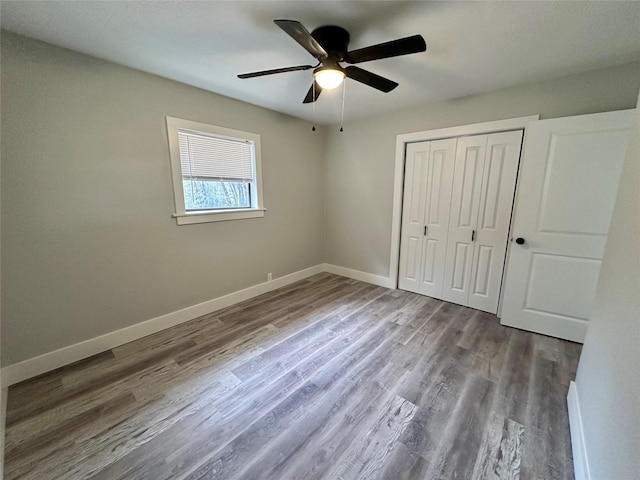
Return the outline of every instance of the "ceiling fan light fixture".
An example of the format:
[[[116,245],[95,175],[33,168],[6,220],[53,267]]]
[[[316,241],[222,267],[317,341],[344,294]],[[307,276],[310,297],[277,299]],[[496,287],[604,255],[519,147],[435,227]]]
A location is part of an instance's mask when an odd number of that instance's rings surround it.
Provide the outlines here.
[[[328,90],[333,89],[337,87],[344,81],[345,75],[343,71],[337,69],[331,68],[320,68],[314,72],[314,76],[315,80],[322,89]]]

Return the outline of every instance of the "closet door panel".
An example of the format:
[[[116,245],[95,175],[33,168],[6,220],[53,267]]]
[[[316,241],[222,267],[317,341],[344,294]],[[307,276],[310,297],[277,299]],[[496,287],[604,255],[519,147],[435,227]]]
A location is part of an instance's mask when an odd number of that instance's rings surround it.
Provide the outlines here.
[[[420,286],[422,275],[422,261],[424,237],[424,223],[426,203],[426,188],[428,177],[428,162],[431,149],[431,142],[421,142],[408,145],[406,153],[402,224],[401,231],[401,242],[399,276],[399,288],[420,294]]]
[[[492,313],[496,313],[498,304],[503,268],[507,246],[509,226],[522,140],[522,130],[488,135],[487,140],[486,155],[484,168],[474,246],[475,250],[472,267],[468,306]]]
[[[472,236],[477,222],[487,140],[487,135],[478,135],[458,139],[457,146],[451,202],[451,207],[445,266],[444,285],[442,299],[455,303],[466,305],[469,296],[474,248]]]
[[[425,215],[423,232],[424,236],[422,274],[422,280],[420,286],[420,293],[437,298],[442,296],[450,207],[451,188],[453,179],[456,139],[447,139],[431,142],[431,148],[428,160],[427,172]]]

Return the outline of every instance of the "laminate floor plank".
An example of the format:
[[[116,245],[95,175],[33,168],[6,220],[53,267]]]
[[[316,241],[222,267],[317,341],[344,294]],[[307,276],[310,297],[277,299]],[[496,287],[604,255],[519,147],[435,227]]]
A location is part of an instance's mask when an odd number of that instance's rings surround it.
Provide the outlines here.
[[[424,458],[407,447],[401,442],[397,442],[393,450],[384,467],[384,470],[379,477],[380,479],[407,480],[422,479],[426,476],[428,469],[428,465]]]
[[[463,395],[468,377],[463,364],[469,361],[470,355],[467,350],[457,347],[449,352],[449,358],[440,370],[432,372],[430,381],[421,383],[422,389],[421,394],[414,399],[414,403],[419,407],[412,421],[400,439],[403,444],[416,453],[424,457],[429,465],[437,461],[437,456],[442,444],[446,429],[457,408],[457,403]],[[453,434],[461,434],[456,430]]]
[[[207,460],[185,477],[188,480],[221,478],[225,479],[234,474],[236,469],[242,467],[243,458],[250,458],[255,454],[255,450],[264,447],[265,443],[272,440],[285,431],[287,426],[300,418],[306,408],[310,408],[324,392],[329,389],[360,362],[378,345],[382,342],[389,330],[393,328],[394,324],[389,324],[371,333],[367,333],[365,339],[355,348],[349,346],[347,356],[335,356],[313,376],[313,380],[307,382],[274,408],[265,416],[259,419],[240,435],[230,442],[219,454]]]
[[[13,464],[12,459],[28,456],[32,451],[44,451],[47,445],[52,445],[57,446],[61,440],[61,436],[73,435],[79,432],[81,426],[91,423],[97,417],[105,416],[106,412],[116,409],[124,405],[133,405],[136,401],[135,397],[129,393],[124,393],[99,405],[81,413],[70,419],[56,424],[44,429],[38,435],[10,445],[5,450],[5,459]]]
[[[524,427],[516,422],[497,414],[492,413],[489,419],[484,438],[477,457],[474,472],[471,478],[475,479],[498,480],[514,480],[520,478],[520,470],[522,451],[522,444],[524,433]]]
[[[447,330],[447,326],[446,322],[430,321],[438,310],[427,309],[426,312],[423,308],[419,313],[418,317],[421,321],[404,323],[400,328],[397,337],[399,343],[392,353],[391,361],[397,362],[410,370],[414,370],[418,362],[422,359],[424,354],[434,345],[438,345],[437,338]],[[453,335],[457,334],[455,329],[450,329]]]
[[[505,364],[498,383],[495,402],[493,410],[505,418],[509,418],[523,426],[526,422],[529,387],[531,380],[532,362],[534,335],[530,333],[518,330],[512,330],[506,352]]]
[[[245,323],[230,320],[223,315],[217,318],[227,325],[227,330],[221,332],[213,337],[201,335],[197,341],[200,346],[196,352],[185,352],[185,355],[176,359],[180,363],[186,363],[198,358],[199,354],[206,354],[207,350],[214,350],[221,345],[225,345],[225,340],[229,338],[237,338],[241,335],[251,335],[253,330],[264,325],[272,325],[277,327],[285,334],[292,329],[284,329],[289,324],[296,323],[296,331],[300,330],[303,324],[312,323],[325,316],[325,311],[335,312],[335,302],[339,300],[341,306],[348,310],[350,305],[349,300],[366,302],[365,297],[373,291],[377,291],[378,295],[383,293],[381,288],[369,285],[356,285],[345,284],[334,286],[330,289],[319,289],[311,295],[306,295],[289,304],[283,305],[278,309],[271,309],[268,314],[250,316],[250,321]],[[261,304],[268,303],[264,300]]]
[[[21,405],[15,407],[7,418],[7,429],[17,423],[41,412],[54,409],[63,404],[78,398],[86,398],[105,386],[136,374],[149,368],[164,360],[172,358],[174,354],[195,345],[193,341],[189,340],[173,347],[172,349],[166,350],[135,361],[111,366],[105,369],[104,374],[94,376],[73,388],[63,388],[35,398],[30,402],[25,402]]]
[[[192,340],[197,343],[200,338],[205,338],[210,335],[214,335],[226,324],[213,315],[207,315],[190,322],[182,328],[173,327],[149,336],[143,338],[117,347],[111,350],[115,359],[121,360],[132,357],[148,354],[157,351],[161,351],[172,347],[185,340]],[[94,369],[87,369],[82,373],[87,376],[95,375]],[[71,381],[71,376],[67,375],[65,379],[67,384]]]
[[[111,418],[95,417],[93,430],[84,429],[81,435],[77,435],[73,440],[74,445],[69,448],[50,450],[46,458],[36,462],[31,462],[28,478],[39,479],[43,478],[68,479],[80,478],[94,474],[165,431],[175,424],[196,412],[211,408],[210,394],[214,391],[228,388],[228,384],[238,382],[231,374],[226,377],[218,376],[214,384],[208,384],[197,390],[182,391],[176,396],[157,395],[151,398],[146,398],[134,405],[129,404],[123,409],[117,410]],[[107,457],[100,452],[110,452]],[[47,459],[54,460],[50,465]]]
[[[549,360],[541,355],[534,355],[533,370],[530,388],[523,444],[523,451],[521,473],[527,478],[566,478],[572,474],[572,456],[568,424],[568,415],[566,407],[566,389],[562,382],[561,367],[559,363]]]
[[[465,380],[465,384],[448,423],[442,433],[442,438],[438,449],[430,463],[430,469],[425,478],[436,479],[471,478],[480,449],[495,388],[494,383],[481,377],[475,376],[468,376]]]
[[[450,327],[462,330],[468,330],[470,325],[471,318],[475,316],[480,314],[484,314],[484,312],[480,312],[477,310],[467,307],[456,305],[457,309],[456,311],[450,306],[454,304],[446,304],[449,306],[448,308],[452,309],[454,314],[450,318],[448,323]],[[494,316],[491,317],[495,318]]]
[[[108,384],[99,389],[94,391],[89,395],[74,397],[49,410],[42,410],[31,416],[13,424],[5,430],[5,448],[10,448],[15,443],[20,443],[34,436],[39,436],[40,432],[47,429],[51,426],[64,422],[115,398],[124,393],[129,393],[142,385],[155,384],[160,384],[163,377],[173,371],[177,365],[169,359],[146,370],[117,382]],[[91,428],[95,431],[96,426],[94,423]]]
[[[327,319],[328,325],[322,335],[312,337],[310,342],[301,344],[298,348],[288,348],[285,355],[278,355],[275,361],[254,362],[246,367],[233,370],[235,374],[244,381],[257,376],[264,376],[269,377],[275,375],[280,371],[284,371],[319,349],[323,345],[334,338],[338,338],[355,331],[357,335],[367,330],[378,320],[373,317],[385,314],[381,312],[389,311],[402,302],[401,298],[392,297],[388,295],[383,295],[363,306],[360,310],[345,316],[341,315],[333,316]],[[271,352],[265,352],[265,356],[269,356]],[[316,324],[311,328],[317,328]]]
[[[251,420],[264,414],[274,405],[282,401],[304,382],[315,375],[316,380],[319,372],[335,359],[340,359],[340,353],[349,353],[343,358],[343,363],[352,361],[355,354],[369,352],[372,346],[384,338],[384,332],[394,327],[392,323],[379,324],[384,331],[374,338],[368,338],[376,334],[376,328],[360,326],[365,335],[354,334],[335,339],[316,349],[309,351],[310,356],[299,363],[292,365],[292,369],[287,373],[279,369],[269,375],[262,375],[259,382],[245,383],[239,386],[237,390],[213,400],[211,406],[219,409],[220,417],[215,427],[206,431],[206,437],[194,448],[190,446],[166,453],[170,464],[183,466],[192,464],[213,450],[220,438],[233,438],[233,434],[247,428]],[[167,472],[154,469],[155,478],[172,478],[177,473],[172,470]],[[157,448],[162,449],[163,440],[159,439]],[[242,404],[238,405],[237,399],[241,399]],[[247,411],[251,412],[251,416],[246,415]],[[276,375],[286,373],[280,377]]]
[[[20,383],[11,387],[12,395],[8,398],[7,407],[7,413],[14,418],[14,412],[25,404],[32,401],[34,396],[48,396],[56,390],[61,389],[64,377],[77,371],[85,371],[96,365],[102,366],[111,362],[114,358],[112,351],[107,351],[60,368],[56,370],[33,378]]]
[[[416,411],[417,407],[400,396],[394,395],[384,408],[382,413],[371,427],[367,428],[344,454],[343,459],[339,460],[335,468],[329,472],[327,477],[342,480],[352,479],[363,480],[378,478],[384,470],[386,461],[390,458],[399,438],[411,420]]]
[[[398,340],[401,344],[406,345],[412,342],[424,343],[424,338],[414,338],[417,337],[425,337],[430,335],[434,330],[438,330],[440,327],[444,328],[448,327],[447,322],[439,322],[432,319],[446,303],[432,298],[432,301],[423,306],[420,310],[417,311],[413,318],[403,321],[402,325],[401,336]]]
[[[443,369],[448,368],[455,368],[456,366],[468,352],[466,349],[462,349],[456,346],[462,332],[456,329],[445,328],[436,336],[436,340],[425,348],[424,352],[419,352],[420,357],[417,361],[415,366],[401,387],[399,394],[404,398],[417,405],[421,398],[430,393],[431,386],[439,381],[440,375]]]
[[[304,317],[300,320],[306,324],[306,328],[301,329],[297,328],[298,322],[294,323],[288,330],[283,326],[282,331],[292,334],[285,338],[281,338],[260,354],[253,357],[248,361],[233,370],[236,375],[244,381],[252,377],[264,374],[265,370],[276,364],[280,358],[287,357],[293,352],[303,349],[310,343],[319,339],[326,343],[327,338],[337,333],[331,328],[376,299],[370,299],[359,295],[373,292],[369,289],[361,289],[354,292],[353,297],[349,295],[343,297],[343,302],[341,306],[333,305],[333,309],[325,310],[321,307],[308,319]]]
[[[281,460],[269,473],[273,479],[292,478],[310,480],[324,478],[327,472],[358,436],[364,425],[372,424],[379,415],[380,405],[384,405],[393,394],[398,378],[406,372],[396,365],[388,362],[378,370],[371,382],[363,382],[360,377],[356,381],[350,380],[349,387],[340,393],[333,404],[330,413],[332,419],[324,422],[315,429],[310,431],[298,446],[288,457]],[[258,468],[261,463],[254,462]]]
[[[295,425],[261,451],[244,470],[237,474],[237,478],[247,479],[278,479],[293,475],[281,471],[286,464],[294,459],[308,463],[312,462],[314,447],[308,448],[312,442],[326,433],[325,427],[332,426],[331,420],[347,410],[350,415],[358,414],[365,407],[363,400],[370,406],[372,398],[386,396],[406,371],[400,367],[383,361],[385,349],[389,342],[385,342],[369,354],[377,357],[374,362],[359,362],[361,367],[343,377],[327,390]],[[343,432],[333,432],[332,442],[337,442],[337,435],[347,433],[348,429],[343,422]],[[320,470],[317,463],[312,468],[312,473]],[[309,478],[304,473],[295,472],[303,478]],[[336,458],[335,451],[329,458]],[[348,439],[353,442],[353,436]]]
[[[404,304],[389,316],[388,321],[402,325],[415,319],[418,312],[423,311],[426,305],[429,310],[433,309],[433,302],[431,298],[422,296],[408,295]]]
[[[400,290],[390,290],[325,272],[18,384],[9,388],[5,450],[5,478],[12,480],[162,480],[229,479],[292,480],[383,479],[387,480],[452,479],[572,479],[573,475],[566,397],[569,383],[575,376],[581,345],[501,326],[496,316]]]
[[[248,319],[255,317],[259,318],[299,305],[309,303],[326,292],[342,288],[348,284],[345,279],[333,277],[322,283],[313,283],[306,281],[299,282],[290,286],[291,288],[284,287],[274,292],[270,292],[262,295],[254,299],[248,300],[239,304],[217,313],[217,317],[227,324],[237,322],[245,326]]]
[[[504,347],[508,344],[511,331],[496,323],[491,321],[493,316],[483,312],[477,312],[469,318],[467,325],[464,329],[464,333],[458,344],[459,346],[469,349],[474,355],[474,370],[489,380],[497,381],[501,373],[504,362],[506,351]]]

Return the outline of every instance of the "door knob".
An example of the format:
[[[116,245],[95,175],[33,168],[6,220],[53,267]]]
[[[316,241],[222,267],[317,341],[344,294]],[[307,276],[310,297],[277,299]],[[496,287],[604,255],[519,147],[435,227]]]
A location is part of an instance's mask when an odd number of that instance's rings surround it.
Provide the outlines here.
[[[525,243],[525,239],[521,237],[519,237],[515,239],[515,242],[519,245],[523,245]]]

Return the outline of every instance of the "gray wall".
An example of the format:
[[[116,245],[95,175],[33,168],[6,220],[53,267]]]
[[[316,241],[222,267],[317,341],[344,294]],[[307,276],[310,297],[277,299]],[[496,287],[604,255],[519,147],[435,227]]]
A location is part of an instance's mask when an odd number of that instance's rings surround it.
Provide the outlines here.
[[[312,134],[309,123],[164,79],[5,32],[2,36],[2,123],[1,250],[2,260],[2,362],[5,366],[265,281],[268,272],[273,272],[274,278],[321,263],[323,219],[323,129]],[[264,198],[267,210],[265,218],[180,226],[171,217],[174,209],[165,115],[173,116],[261,134]]]
[[[635,106],[640,78],[640,62],[539,83],[398,111],[375,118],[346,123],[344,133],[339,133],[336,128],[328,128],[325,161],[325,262],[383,276],[389,276],[389,264],[396,134],[537,114],[544,118],[557,117],[631,108]],[[426,78],[424,88],[430,88]]]
[[[637,121],[623,171],[602,264],[594,304],[578,369],[576,383],[584,430],[585,442],[592,480],[621,479],[640,479],[640,359],[640,110],[638,110]]]
[[[395,138],[396,134],[539,113],[545,118],[633,107],[640,77],[640,63],[405,110],[375,118],[347,123],[344,134],[331,127],[311,133],[309,123],[174,82],[5,32],[2,36],[2,202],[2,361],[5,366],[265,281],[267,271],[276,277],[324,262],[385,276],[389,274],[389,258]],[[265,218],[177,227],[170,215],[174,209],[164,115],[261,133],[265,205],[268,209]]]

